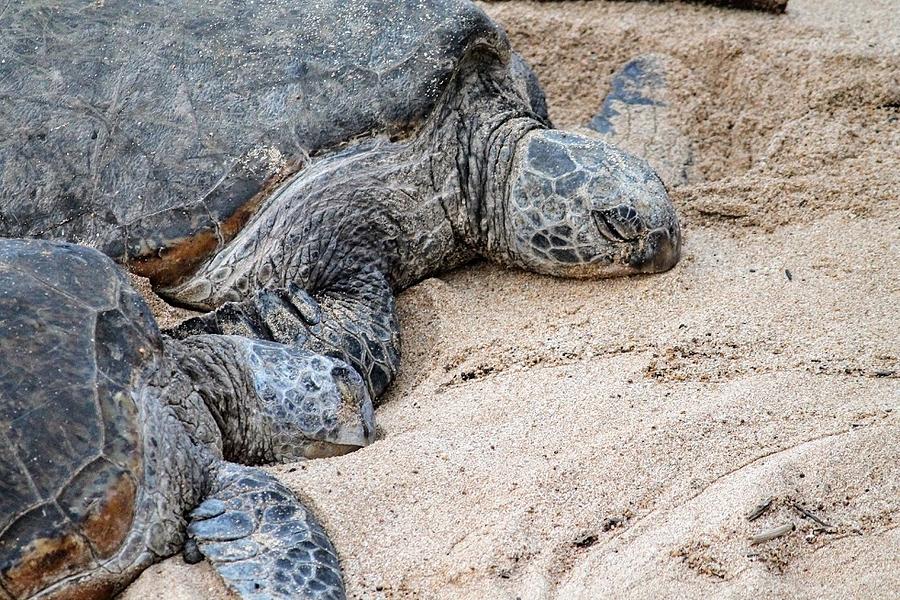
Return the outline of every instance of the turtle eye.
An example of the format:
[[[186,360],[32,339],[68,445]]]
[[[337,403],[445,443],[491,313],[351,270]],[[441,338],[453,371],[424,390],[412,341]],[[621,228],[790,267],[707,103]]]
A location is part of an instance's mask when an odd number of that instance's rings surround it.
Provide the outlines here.
[[[614,242],[624,241],[613,226],[605,212],[601,210],[593,210],[591,213],[592,218],[596,227],[602,236],[608,240]]]
[[[631,205],[621,204],[614,207],[605,209],[593,209],[592,216],[595,224],[602,235],[611,241],[622,242],[628,242],[639,238],[646,229],[645,225],[636,211]]]
[[[632,207],[625,205],[621,205],[606,209],[596,209],[591,212],[595,224],[601,235],[611,241],[618,242],[628,242],[637,239],[645,228],[637,213]]]

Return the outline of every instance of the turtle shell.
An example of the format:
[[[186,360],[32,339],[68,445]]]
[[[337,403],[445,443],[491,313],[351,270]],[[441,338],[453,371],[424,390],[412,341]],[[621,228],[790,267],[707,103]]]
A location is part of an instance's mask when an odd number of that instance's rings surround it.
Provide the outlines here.
[[[413,130],[429,115],[461,60],[474,48],[509,61],[509,45],[502,30],[468,0],[264,0],[246,3],[229,0],[144,0],[140,2],[65,2],[37,0],[9,4],[0,14],[0,206],[0,236],[67,239],[99,248],[114,258],[140,262],[131,268],[160,284],[171,284],[235,235],[281,181],[301,168],[309,154],[321,153],[360,137],[382,133],[397,136]]]
[[[161,357],[161,336],[146,306],[111,260],[92,249],[54,242],[0,239],[0,599],[5,592],[15,598],[27,597],[67,577],[89,570],[116,554],[130,530],[143,471],[139,419],[141,392]]]

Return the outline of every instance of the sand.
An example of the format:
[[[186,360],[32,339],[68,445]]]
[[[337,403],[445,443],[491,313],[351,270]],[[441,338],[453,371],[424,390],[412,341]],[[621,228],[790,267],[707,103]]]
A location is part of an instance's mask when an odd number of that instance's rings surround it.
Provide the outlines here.
[[[402,371],[377,414],[381,435],[373,446],[343,457],[270,468],[319,514],[341,555],[351,598],[519,598],[523,600],[680,597],[827,598],[891,598],[900,595],[900,186],[900,25],[893,1],[793,0],[782,17],[692,5],[600,2],[492,3],[485,8],[507,27],[513,44],[533,63],[548,93],[552,117],[559,126],[579,127],[595,113],[618,66],[636,55],[653,52],[673,58],[673,121],[691,142],[693,161],[687,182],[671,189],[685,227],[684,258],[674,270],[660,275],[591,282],[556,280],[481,263],[426,281],[399,296],[405,351]],[[123,596],[126,600],[228,597],[210,568],[173,558],[148,570]],[[752,535],[793,523],[795,530],[766,544],[750,545]],[[764,498],[774,497],[769,510],[751,523],[745,516]],[[829,526],[801,516],[799,506]]]

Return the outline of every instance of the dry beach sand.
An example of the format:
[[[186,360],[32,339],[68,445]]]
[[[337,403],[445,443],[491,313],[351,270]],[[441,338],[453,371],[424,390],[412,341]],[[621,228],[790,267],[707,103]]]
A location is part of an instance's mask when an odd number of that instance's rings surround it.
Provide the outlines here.
[[[479,264],[424,282],[400,296],[406,362],[377,415],[381,434],[375,445],[344,457],[270,468],[314,508],[339,549],[351,598],[491,598],[532,600],[582,598],[895,598],[900,596],[900,70],[900,17],[895,0],[792,0],[783,17],[693,5],[601,2],[493,2],[484,8],[507,27],[514,46],[533,63],[548,93],[552,117],[559,126],[576,127],[594,116],[616,69],[635,55],[651,53],[669,56],[673,124],[691,141],[688,181],[671,189],[686,229],[683,261],[663,275],[593,282],[556,280]],[[229,597],[207,565],[187,566],[177,557],[149,569],[123,596],[127,600]],[[753,546],[752,535],[793,523],[793,532]],[[775,497],[768,511],[751,523],[745,516],[766,497]],[[800,516],[799,506],[826,524]]]

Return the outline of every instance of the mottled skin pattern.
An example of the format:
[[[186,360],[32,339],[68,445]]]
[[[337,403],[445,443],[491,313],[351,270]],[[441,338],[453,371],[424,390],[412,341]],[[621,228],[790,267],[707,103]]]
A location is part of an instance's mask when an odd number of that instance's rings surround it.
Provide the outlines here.
[[[11,457],[10,492],[0,503],[0,596],[97,597],[113,593],[154,560],[177,551],[188,532],[187,558],[205,556],[243,597],[341,596],[335,551],[312,517],[289,492],[262,471],[235,466],[339,453],[372,441],[372,400],[380,397],[399,369],[400,343],[394,296],[398,290],[478,256],[548,275],[588,278],[665,270],[677,262],[682,236],[664,185],[646,164],[596,139],[552,129],[540,87],[529,67],[510,48],[504,32],[468,0],[267,0],[251,3],[208,1],[72,4],[30,0],[0,10],[0,117],[0,236],[67,239],[97,248],[143,275],[171,302],[210,311],[161,336],[132,292],[95,252],[33,242],[3,241],[12,295],[0,296],[4,358],[0,392],[2,457]],[[17,438],[10,432],[47,408],[43,400],[54,388],[36,374],[23,378],[35,364],[72,370],[54,401],[67,403]],[[82,462],[26,462],[28,443],[48,453],[61,425],[81,436],[66,454]],[[100,449],[86,427],[127,433],[128,447]],[[115,411],[73,412],[87,396],[124,399]],[[73,255],[97,267],[74,278],[66,260]],[[114,364],[119,396],[95,372]],[[107,499],[106,503],[66,504],[68,497]],[[98,323],[97,337],[69,318]],[[61,355],[60,348],[90,348],[90,354]],[[102,296],[109,283],[125,300]],[[186,527],[185,513],[205,498]],[[104,529],[85,524],[96,512]],[[35,267],[22,256],[42,255]]]
[[[113,263],[95,249],[44,241],[0,239],[0,492],[0,598],[104,598],[120,590],[146,566],[178,551],[188,535],[193,549],[209,559],[230,586],[246,598],[343,598],[343,586],[336,552],[316,519],[285,487],[263,471],[235,463],[256,464],[299,458],[340,454],[371,442],[374,436],[372,405],[361,378],[347,364],[284,345],[234,336],[198,335],[182,342],[161,335],[144,302]]]
[[[540,100],[528,96],[528,82],[499,58],[506,47],[488,49],[461,62],[439,108],[414,138],[396,142],[377,138],[316,162],[290,180],[230,243],[181,285],[159,290],[169,301],[215,312],[184,324],[174,335],[235,332],[303,346],[345,360],[362,373],[376,402],[393,377],[399,365],[399,336],[392,293],[436,272],[457,266],[477,255],[541,273],[571,277],[594,277],[666,270],[679,259],[680,229],[663,184],[647,164],[601,141],[546,128],[546,119],[532,111]],[[318,316],[312,321],[298,308],[306,306]]]

